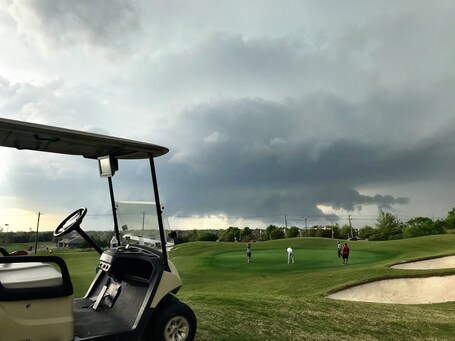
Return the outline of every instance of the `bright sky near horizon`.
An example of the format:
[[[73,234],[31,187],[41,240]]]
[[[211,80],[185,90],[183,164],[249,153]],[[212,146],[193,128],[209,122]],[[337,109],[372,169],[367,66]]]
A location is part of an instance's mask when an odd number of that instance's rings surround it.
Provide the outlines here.
[[[230,226],[264,228],[270,224],[300,226],[333,223],[345,224],[350,214],[356,226],[374,225],[380,210],[391,212],[403,220],[416,216],[444,218],[455,205],[455,67],[455,1],[256,1],[144,1],[0,0],[0,85],[0,117],[136,139],[169,147],[170,153],[156,160],[160,192],[172,228],[226,228]],[[0,228],[28,230],[36,228],[38,211],[44,227],[50,228],[79,206],[87,206],[86,229],[97,228],[109,213],[107,184],[98,177],[97,164],[89,160],[0,148]],[[121,192],[124,200],[150,200],[139,181]],[[146,167],[126,167],[140,175],[147,172]]]

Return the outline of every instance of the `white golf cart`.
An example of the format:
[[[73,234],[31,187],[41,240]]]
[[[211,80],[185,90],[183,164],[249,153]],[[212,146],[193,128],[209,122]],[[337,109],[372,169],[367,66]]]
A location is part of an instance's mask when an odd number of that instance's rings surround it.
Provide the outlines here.
[[[73,298],[73,287],[65,261],[58,256],[11,256],[1,247],[0,266],[0,341],[131,340],[193,340],[196,330],[196,318],[192,310],[174,296],[182,285],[178,272],[168,257],[166,248],[167,238],[164,227],[155,171],[154,158],[167,153],[169,149],[157,145],[84,132],[0,118],[0,146],[45,152],[82,156],[86,158],[97,160],[101,177],[107,177],[111,202],[114,232],[119,245],[105,251],[80,228],[81,224],[87,212],[86,208],[77,209],[61,222],[54,232],[57,237],[76,231],[101,255],[93,282],[83,298]],[[154,196],[154,205],[156,222],[155,247],[136,244],[123,245],[118,223],[118,217],[112,179],[118,168],[118,161],[123,159],[147,159],[150,166]],[[144,231],[145,219],[141,227]]]

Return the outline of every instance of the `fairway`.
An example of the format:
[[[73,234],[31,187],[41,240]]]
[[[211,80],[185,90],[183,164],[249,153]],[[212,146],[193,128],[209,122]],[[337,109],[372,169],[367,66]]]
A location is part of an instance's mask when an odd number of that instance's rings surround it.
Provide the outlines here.
[[[343,266],[336,252],[336,240],[313,238],[303,238],[253,243],[252,263],[247,264],[245,244],[241,243],[211,243],[199,242],[181,245],[170,254],[181,274],[184,284],[179,296],[193,307],[198,317],[199,328],[197,340],[406,340],[451,340],[454,332],[455,303],[423,305],[399,305],[329,300],[326,295],[330,292],[349,286],[378,279],[417,275],[421,277],[422,271],[407,271],[391,269],[390,265],[400,262],[435,256],[454,254],[455,239],[453,235],[442,235],[414,239],[380,242],[350,242],[351,254],[348,266]],[[294,249],[295,264],[288,265],[286,250],[289,245]],[[454,269],[432,270],[431,273],[444,274],[455,273]]]
[[[389,268],[394,264],[406,261],[455,254],[455,235],[449,234],[411,239],[380,242],[350,242],[351,254],[348,266],[343,266],[336,253],[336,240],[317,238],[301,238],[252,243],[252,263],[247,263],[245,243],[196,242],[179,245],[170,252],[170,258],[178,268],[184,284],[177,296],[193,308],[198,318],[198,329],[196,340],[278,340],[452,340],[455,332],[455,302],[423,305],[408,305],[356,302],[327,299],[327,294],[354,285],[381,279],[404,277],[455,274],[455,269],[423,270],[403,270]],[[67,262],[71,272],[76,296],[82,296],[93,278],[98,256],[95,252],[67,252],[61,254]],[[286,249],[290,245],[294,250],[295,264],[287,264]]]

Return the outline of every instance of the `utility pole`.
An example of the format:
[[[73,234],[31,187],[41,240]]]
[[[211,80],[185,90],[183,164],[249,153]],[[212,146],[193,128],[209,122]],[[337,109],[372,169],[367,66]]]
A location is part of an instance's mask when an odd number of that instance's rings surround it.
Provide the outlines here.
[[[285,235],[287,238],[287,214],[284,215],[285,227]]]
[[[348,215],[349,224],[351,233],[351,238],[352,238],[354,237],[353,232],[353,230],[351,221],[351,217],[352,216]]]
[[[42,213],[38,212],[37,226],[36,230],[35,247],[35,251],[34,253],[36,256],[37,252],[38,236],[39,226],[40,218],[40,214]]]
[[[333,220],[326,218],[329,220],[330,224],[331,234],[331,238],[334,239],[334,231],[333,229],[334,225],[332,221]]]
[[[305,220],[305,229],[307,229],[307,221],[309,217],[303,217]]]
[[[6,230],[7,231],[6,234],[6,243],[5,243],[7,246],[8,242],[8,236],[9,224],[5,224]]]

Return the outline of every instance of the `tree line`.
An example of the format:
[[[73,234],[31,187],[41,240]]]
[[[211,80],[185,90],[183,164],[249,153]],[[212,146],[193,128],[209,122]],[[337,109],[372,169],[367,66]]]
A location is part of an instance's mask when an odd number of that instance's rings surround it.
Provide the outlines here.
[[[57,238],[53,236],[53,231],[48,231],[38,232],[38,235],[35,231],[27,232],[21,232],[23,231],[15,232],[10,231],[8,232],[4,232],[0,231],[0,244],[12,243],[33,244],[36,242],[36,238],[38,238],[38,243],[51,242],[57,243],[59,239],[62,239],[62,237]],[[113,235],[113,231],[88,231],[87,233],[99,246],[103,247],[107,247],[109,244],[109,242]],[[91,246],[85,242],[79,247],[84,248],[88,248]]]
[[[253,241],[261,241],[299,237],[318,237],[340,239],[392,240],[438,234],[451,233],[455,233],[455,208],[453,208],[444,219],[433,220],[427,217],[415,217],[403,222],[396,216],[388,212],[383,212],[379,214],[375,226],[365,226],[361,228],[353,228],[347,224],[340,227],[338,224],[323,226],[315,226],[303,229],[296,226],[292,226],[288,228],[270,225],[263,229],[252,229],[248,227],[241,229],[237,227],[230,227],[225,230],[205,230],[179,231],[178,237],[174,242],[181,243],[192,241],[216,241],[233,242],[240,241],[244,242]]]
[[[173,241],[177,244],[194,241],[214,241],[233,242],[240,241],[244,242],[273,240],[286,238],[303,237],[317,237],[341,239],[352,238],[374,240],[391,240],[447,233],[455,233],[455,208],[453,208],[444,219],[433,220],[427,217],[414,217],[404,222],[391,213],[383,212],[378,216],[375,226],[365,226],[356,230],[347,224],[340,226],[336,224],[324,226],[314,226],[310,228],[300,228],[294,225],[288,228],[270,225],[263,229],[258,229],[231,227],[224,230],[202,230],[178,231],[177,236]],[[57,242],[52,232],[38,232],[4,232],[0,233],[0,244],[9,243],[34,243],[37,235],[39,242]],[[108,247],[113,231],[88,231],[87,233],[100,247]]]

